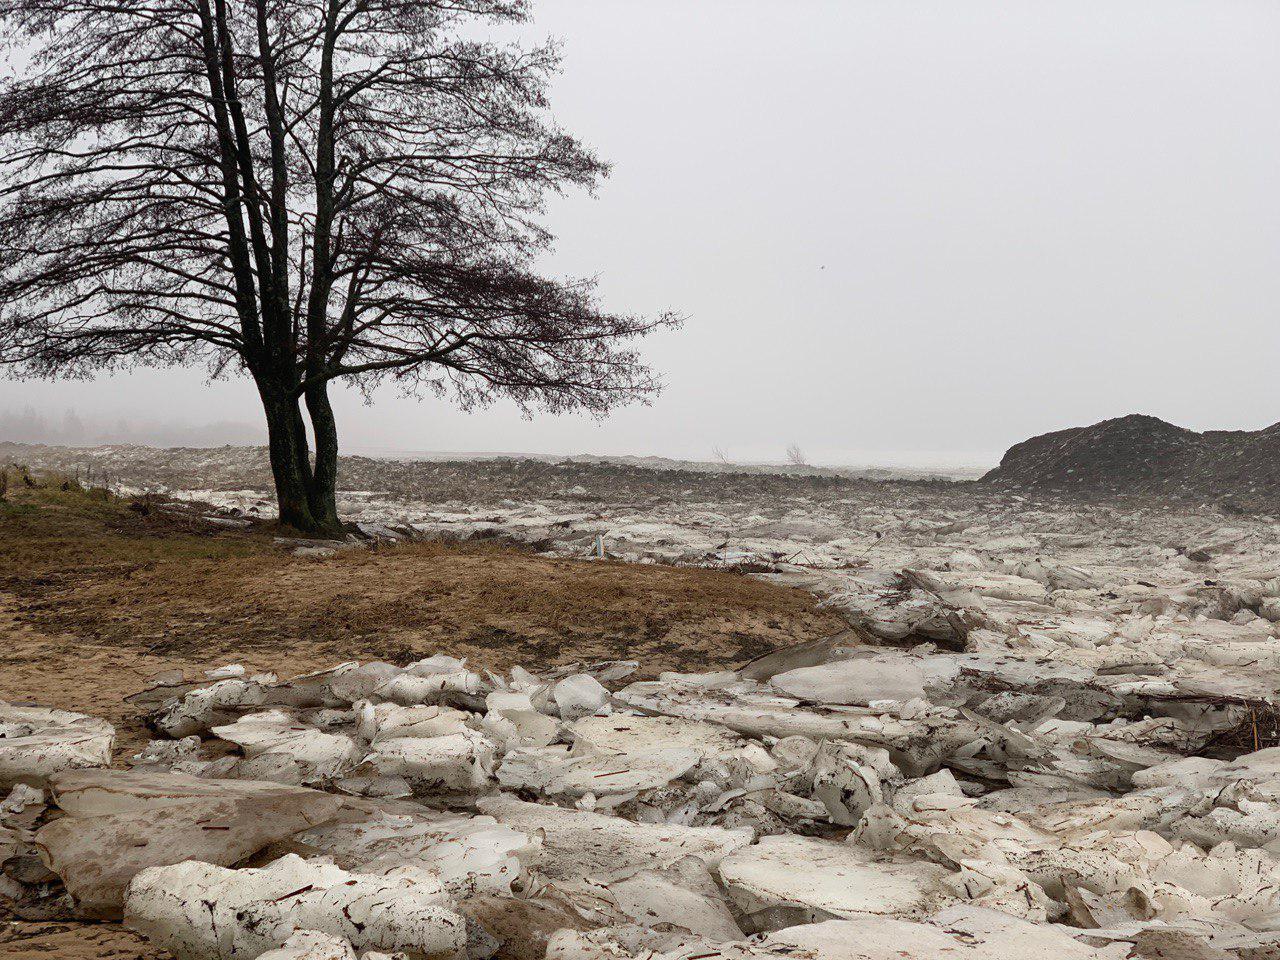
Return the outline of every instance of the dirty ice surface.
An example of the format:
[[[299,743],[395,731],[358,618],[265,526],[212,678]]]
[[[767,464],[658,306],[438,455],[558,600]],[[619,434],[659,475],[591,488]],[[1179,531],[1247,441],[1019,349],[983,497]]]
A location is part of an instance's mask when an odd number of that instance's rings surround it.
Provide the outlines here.
[[[121,918],[179,958],[518,957],[587,960],[990,958],[1280,958],[1280,638],[1280,528],[1274,518],[1119,501],[1079,503],[933,485],[897,485],[836,497],[718,503],[707,496],[620,508],[561,497],[469,507],[349,497],[346,507],[371,538],[511,536],[552,554],[726,566],[811,589],[849,621],[848,632],[723,671],[635,680],[629,661],[488,673],[440,651],[416,664],[352,663],[303,677],[252,675],[232,664],[206,677],[163,676],[134,699],[160,737],[123,767],[108,768],[111,732],[103,722],[51,710],[0,706],[0,892],[23,911]],[[253,507],[255,494],[203,494],[224,506]],[[293,544],[303,552],[356,548],[348,544]]]

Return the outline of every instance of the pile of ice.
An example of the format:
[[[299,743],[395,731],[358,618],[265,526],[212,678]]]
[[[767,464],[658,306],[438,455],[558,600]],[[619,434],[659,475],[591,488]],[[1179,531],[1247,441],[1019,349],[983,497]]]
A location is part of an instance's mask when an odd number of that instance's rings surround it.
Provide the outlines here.
[[[0,892],[20,915],[120,918],[181,960],[384,957],[687,960],[694,958],[980,958],[1269,957],[1280,956],[1280,747],[1223,759],[1201,757],[1204,746],[1276,699],[1271,633],[1216,641],[1138,631],[1069,644],[1062,637],[1090,636],[1084,622],[1061,610],[1035,629],[1010,624],[986,584],[944,582],[906,570],[902,584],[930,614],[917,622],[951,625],[954,651],[874,645],[862,631],[771,654],[738,670],[631,681],[636,663],[615,662],[498,676],[443,654],[406,666],[356,662],[284,681],[231,666],[195,680],[169,673],[136,698],[162,736],[120,769],[109,768],[112,729],[104,722],[56,711],[0,705],[0,776],[11,791],[0,807]]]

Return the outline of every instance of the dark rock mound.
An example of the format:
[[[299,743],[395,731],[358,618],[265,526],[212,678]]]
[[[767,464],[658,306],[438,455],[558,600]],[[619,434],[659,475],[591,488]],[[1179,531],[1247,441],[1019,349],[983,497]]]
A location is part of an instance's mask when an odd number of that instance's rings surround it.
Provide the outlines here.
[[[1191,431],[1150,416],[1134,414],[1088,426],[1056,431],[1032,438],[1010,448],[997,468],[985,475],[981,482],[1005,486],[1090,492],[1121,492],[1165,496],[1221,499],[1228,496],[1249,501],[1280,499],[1280,423],[1260,431]]]

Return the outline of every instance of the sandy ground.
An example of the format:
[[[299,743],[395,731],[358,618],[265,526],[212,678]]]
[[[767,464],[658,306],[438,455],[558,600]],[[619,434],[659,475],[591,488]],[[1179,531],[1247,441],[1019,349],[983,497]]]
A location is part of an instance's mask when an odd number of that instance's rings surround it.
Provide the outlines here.
[[[36,600],[11,592],[0,595],[0,698],[46,703],[103,716],[121,725],[127,747],[142,733],[123,699],[161,670],[206,668],[230,662],[291,676],[350,660],[383,660],[404,664],[442,650],[497,670],[519,663],[562,663],[574,660],[636,659],[649,676],[668,669],[706,669],[740,663],[768,649],[826,635],[841,628],[836,617],[817,610],[809,595],[765,585],[737,574],[556,560],[495,548],[453,549],[432,545],[415,545],[398,550],[352,554],[318,561],[268,556],[161,565],[149,570],[88,578]]]
[[[149,738],[137,709],[124,701],[160,671],[205,669],[232,662],[289,676],[351,660],[406,663],[442,650],[499,670],[512,664],[622,658],[639,660],[646,676],[670,669],[704,670],[739,663],[773,647],[811,640],[839,631],[844,623],[803,592],[770,585],[733,572],[555,559],[489,544],[424,544],[346,552],[322,559],[294,557],[273,545],[269,530],[214,534],[156,510],[144,515],[113,499],[94,498],[75,490],[21,489],[0,507],[0,698],[92,713],[117,723],[122,760]],[[160,956],[117,926],[15,921],[0,929],[0,955],[7,957],[156,959]]]
[[[15,922],[0,928],[0,956],[33,960],[169,960],[170,954],[149,948],[144,940],[115,924],[37,923]]]

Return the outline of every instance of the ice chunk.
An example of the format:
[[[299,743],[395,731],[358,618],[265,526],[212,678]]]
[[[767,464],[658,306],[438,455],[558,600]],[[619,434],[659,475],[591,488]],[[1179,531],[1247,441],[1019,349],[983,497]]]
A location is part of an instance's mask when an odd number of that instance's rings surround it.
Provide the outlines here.
[[[622,911],[638,923],[647,926],[669,924],[716,942],[732,941],[741,938],[742,934],[721,893],[703,863],[695,858],[689,858],[678,862],[666,870],[645,870],[610,885],[608,889]]]
[[[751,830],[637,823],[617,817],[526,802],[504,795],[477,800],[479,811],[526,833],[542,833],[543,851],[537,869],[551,877],[576,877],[665,868],[688,856],[697,857],[713,868],[727,854],[750,843],[753,837]]]
[[[980,908],[964,907],[947,910],[920,923],[885,917],[865,917],[790,927],[768,935],[761,947],[779,951],[771,956],[810,960],[973,960],[1030,960],[1043,957],[1058,960],[1125,960],[1126,951],[1116,946],[1100,949],[1091,948],[1058,929],[1035,925]],[[687,954],[675,953],[669,960],[686,960]]]
[[[482,790],[489,785],[495,752],[493,743],[477,731],[468,730],[458,733],[426,738],[400,737],[376,743],[366,762],[382,776],[403,777],[420,789],[427,790],[437,788],[466,792]]]
[[[556,683],[553,694],[562,719],[569,721],[596,714],[601,711],[610,699],[609,691],[594,677],[584,674],[579,674],[562,679]]]
[[[146,868],[195,858],[212,864],[231,865],[283,838],[315,826],[335,816],[341,804],[339,798],[309,789],[248,781],[199,779],[175,774],[104,770],[61,773],[52,780],[54,796],[65,815],[40,829],[35,840],[47,865],[61,877],[82,915],[109,919],[120,916],[125,887],[135,874]]]
[[[229,678],[189,692],[180,698],[165,705],[151,723],[155,728],[171,737],[180,738],[205,732],[217,725],[231,722],[241,714],[265,705],[268,694],[266,686],[252,679]]]
[[[698,752],[679,748],[651,750],[643,753],[569,756],[563,749],[519,749],[508,754],[497,772],[498,782],[505,788],[534,790],[550,796],[561,794],[578,797],[590,794],[597,796],[632,793],[660,788],[687,773],[701,760]]]
[[[938,899],[947,871],[930,863],[878,862],[869,851],[852,845],[795,836],[768,836],[756,844],[730,854],[719,864],[719,875],[732,900],[748,915],[788,908],[809,919],[851,917],[863,914],[898,915],[919,914]]]
[[[702,758],[726,756],[743,747],[744,739],[721,727],[713,724],[672,717],[657,717],[622,714],[613,714],[606,717],[588,717],[574,722],[569,728],[574,741],[574,753],[617,754],[635,754],[652,750],[657,746],[696,751]]]
[[[402,706],[394,703],[383,703],[373,704],[363,700],[355,705],[357,712],[357,733],[363,740],[374,742],[403,737],[434,737],[463,732],[470,728],[472,715],[464,711],[437,705]]]
[[[472,696],[481,696],[485,691],[485,682],[479,674],[464,669],[455,672],[420,675],[408,672],[401,673],[388,679],[373,691],[371,698],[375,700],[387,700],[402,705],[441,704],[453,694]]]
[[[114,726],[101,719],[61,710],[38,707],[18,706],[0,700],[0,789],[7,789],[19,783],[43,787],[53,775],[66,770],[109,766],[115,738]]]
[[[295,764],[302,782],[307,783],[334,780],[356,766],[364,756],[364,751],[351,737],[323,732],[301,723],[284,711],[274,710],[242,717],[234,724],[212,727],[212,733],[241,747],[247,758],[289,759]]]
[[[888,800],[896,781],[901,782],[901,775],[891,761],[888,752],[881,748],[865,747],[855,743],[825,743],[813,761],[812,784],[813,796],[825,806],[832,823],[849,826],[856,825],[865,811],[872,806]]]
[[[372,863],[386,867],[404,863],[415,863],[434,869],[447,889],[460,895],[480,892],[510,896],[512,886],[522,875],[522,860],[536,860],[539,842],[530,834],[499,823],[491,817],[442,814],[409,805],[401,805],[344,815],[323,825],[296,835],[285,846],[295,852],[326,855],[347,869],[367,870]]]
[[[536,709],[527,693],[516,692],[493,692],[486,699],[487,712],[482,722],[483,729],[491,736],[508,747],[521,746],[548,746],[559,736],[560,725],[558,721]]]
[[[283,945],[260,955],[258,960],[356,960],[356,955],[349,942],[345,938],[337,937],[315,931],[305,930],[294,933],[286,940]]]
[[[285,944],[300,930],[311,930],[348,941],[356,950],[410,950],[429,957],[452,958],[462,953],[467,942],[465,920],[451,909],[451,902],[434,875],[419,868],[401,867],[380,876],[350,874],[334,865],[289,855],[263,868],[234,870],[195,861],[150,868],[136,875],[127,890],[125,923],[146,936],[157,948],[170,951],[180,960],[239,960]]]
[[[774,687],[797,699],[819,703],[865,705],[881,700],[907,701],[925,696],[926,671],[911,658],[878,655],[859,657],[816,666],[797,669],[773,677],[771,682]],[[952,668],[952,675],[959,670]]]

